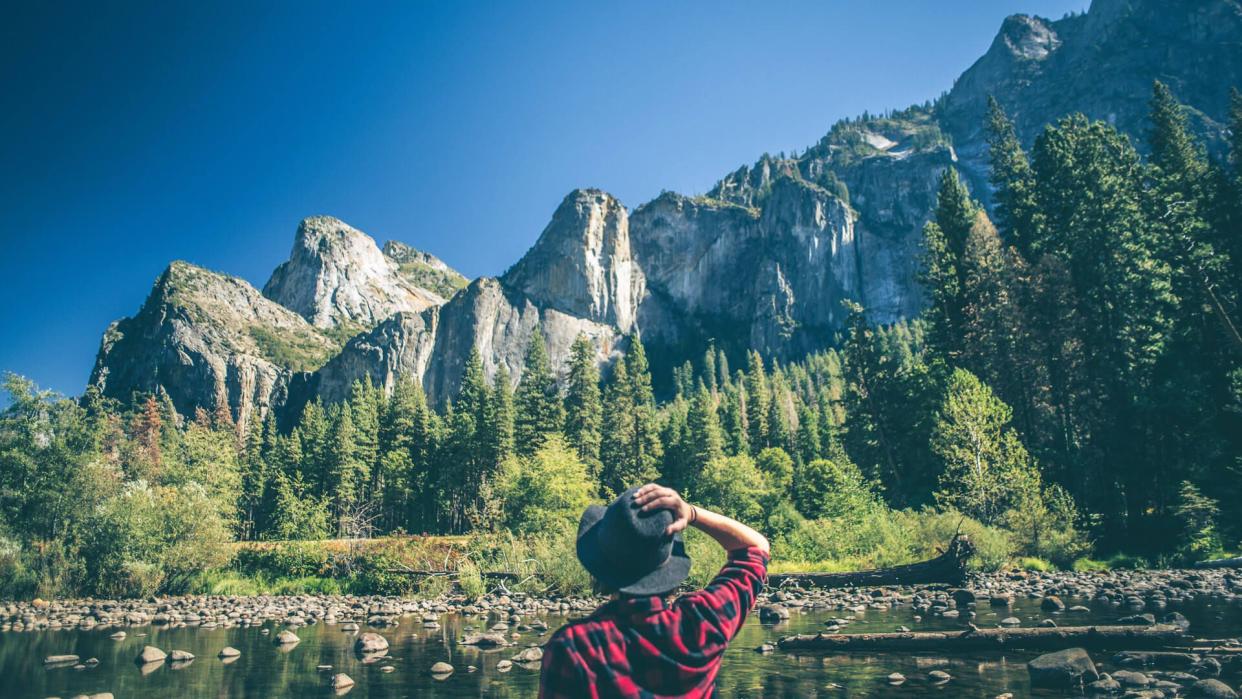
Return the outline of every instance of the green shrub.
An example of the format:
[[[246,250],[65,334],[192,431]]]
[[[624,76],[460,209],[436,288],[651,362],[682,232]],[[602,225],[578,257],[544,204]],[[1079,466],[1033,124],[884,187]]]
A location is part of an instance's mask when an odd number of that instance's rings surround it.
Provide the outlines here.
[[[497,481],[496,492],[500,500],[506,527],[514,532],[534,534],[564,530],[573,528],[582,512],[591,502],[599,486],[590,476],[586,466],[562,436],[553,435],[532,456],[525,458],[514,457],[507,460]]]
[[[259,581],[254,578],[232,571],[211,571],[200,574],[189,587],[190,592],[196,594],[245,596],[262,594],[263,589]]]
[[[240,549],[233,555],[232,568],[252,577],[264,577],[268,579],[289,578],[322,577],[328,576],[331,571],[330,556],[324,547],[312,542],[290,542],[267,546],[247,546]]]
[[[1013,567],[1017,569],[1036,572],[1049,572],[1057,569],[1051,562],[1037,557],[1029,556],[1017,558],[1013,563]]]
[[[466,558],[459,565],[457,582],[463,594],[470,598],[482,597],[487,591],[479,566],[471,558]]]
[[[348,589],[355,594],[368,594],[405,596],[413,594],[421,583],[435,578],[429,578],[420,582],[415,576],[393,571],[401,569],[401,562],[385,554],[375,554],[359,557],[355,562],[353,572],[347,584]]]
[[[1110,569],[1138,569],[1151,567],[1149,561],[1142,557],[1130,554],[1122,553],[1118,553],[1109,557],[1105,562]]]
[[[1085,557],[1081,557],[1072,562],[1071,569],[1076,572],[1097,572],[1109,570],[1109,564],[1106,562]]]
[[[713,459],[703,467],[693,491],[693,499],[711,509],[744,522],[759,522],[764,519],[765,505],[770,496],[768,475],[761,472],[754,461],[747,454]],[[779,450],[764,450],[770,467],[777,469],[784,468],[779,457],[784,454]],[[784,477],[776,472],[775,478]]]
[[[691,572],[686,584],[698,588],[705,586],[719,571],[723,566],[726,560],[726,555],[723,549],[709,536],[695,529],[687,529],[683,535],[687,553],[690,557],[692,562]]]

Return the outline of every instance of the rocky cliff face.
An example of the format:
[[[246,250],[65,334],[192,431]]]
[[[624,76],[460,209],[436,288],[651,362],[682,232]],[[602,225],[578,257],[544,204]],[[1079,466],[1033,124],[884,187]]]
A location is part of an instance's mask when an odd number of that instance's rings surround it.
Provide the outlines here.
[[[563,375],[568,367],[570,345],[582,333],[595,345],[600,365],[614,359],[624,335],[614,326],[538,305],[532,299],[492,278],[479,278],[443,306],[431,308],[419,314],[398,313],[372,330],[351,339],[341,352],[312,377],[309,393],[330,401],[346,398],[354,380],[368,381],[389,391],[402,376],[422,383],[431,401],[440,404],[456,395],[471,348],[478,348],[486,376],[491,380],[503,366],[515,386],[521,374],[525,350],[536,331],[542,333],[553,367]]]
[[[335,343],[297,314],[273,302],[244,280],[216,273],[182,262],[174,262],[159,278],[137,315],[113,323],[105,333],[90,380],[104,395],[128,402],[134,393],[166,394],[180,414],[192,415],[197,407],[213,410],[220,405],[228,405],[236,419],[244,425],[257,416],[260,420],[270,407],[284,405],[290,380],[296,372],[316,368],[337,350]]]
[[[138,315],[115,323],[105,335],[91,383],[124,400],[134,392],[168,392],[180,412],[227,403],[241,416],[283,405],[293,413],[308,399],[341,400],[356,379],[390,388],[403,375],[420,381],[436,403],[455,396],[470,348],[478,348],[489,379],[503,365],[516,383],[532,333],[543,333],[556,371],[565,372],[569,346],[580,332],[592,339],[601,365],[610,361],[632,331],[661,350],[663,367],[701,353],[707,338],[735,351],[753,348],[785,360],[830,343],[842,328],[845,298],[863,303],[872,322],[888,323],[917,314],[925,300],[917,281],[922,227],[934,206],[938,179],[946,167],[959,167],[978,196],[987,201],[985,115],[987,96],[996,95],[1029,145],[1043,125],[1075,110],[1111,122],[1141,141],[1152,80],[1159,78],[1190,106],[1194,124],[1212,148],[1221,142],[1229,85],[1242,85],[1242,0],[1095,0],[1088,14],[1052,20],[1022,15],[1007,18],[989,49],[940,100],[893,113],[838,122],[819,143],[797,157],[766,156],[727,175],[703,198],[667,193],[631,211],[600,190],[575,190],[566,197],[531,250],[500,278],[465,279],[436,258],[392,241],[381,251],[370,237],[332,217],[311,217],[300,225],[290,259],[277,268],[261,295],[245,282],[177,262],[163,275]]]
[[[278,267],[262,294],[246,281],[176,261],[157,280],[149,297],[135,316],[117,321],[105,332],[89,383],[107,395],[128,402],[134,394],[167,394],[178,412],[189,417],[199,406],[211,410],[226,404],[241,423],[264,418],[269,408],[283,408],[291,398],[305,400],[308,386],[324,386],[325,397],[334,399],[347,393],[351,379],[367,375],[382,383],[385,368],[376,352],[377,345],[392,346],[390,337],[401,333],[391,327],[374,327],[383,320],[399,329],[422,318],[419,313],[445,302],[439,293],[419,285],[420,280],[449,293],[465,284],[463,277],[436,258],[399,243],[391,243],[386,256],[367,235],[331,217],[311,217],[300,224],[290,260]],[[391,371],[403,371],[406,366],[426,366],[426,359],[406,357],[418,347],[395,349]],[[359,333],[343,351],[350,334]]]
[[[631,252],[629,218],[625,207],[612,196],[599,190],[575,190],[565,198],[531,250],[503,276],[502,283],[509,288],[521,291],[534,303],[594,321],[613,325],[626,334],[634,329],[639,305],[645,290],[645,279]]]
[[[397,312],[417,312],[445,301],[444,297],[428,289],[417,286],[399,273],[400,263],[382,253],[372,238],[339,220],[328,216],[315,216],[303,220],[298,229],[290,259],[276,268],[263,290],[265,296],[298,313],[317,327],[371,327]]]

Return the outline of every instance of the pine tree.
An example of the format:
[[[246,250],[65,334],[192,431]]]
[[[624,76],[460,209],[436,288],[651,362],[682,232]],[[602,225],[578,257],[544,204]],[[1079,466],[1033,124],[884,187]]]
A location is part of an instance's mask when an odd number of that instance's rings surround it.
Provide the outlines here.
[[[634,412],[633,434],[629,447],[629,473],[636,478],[641,473],[651,480],[658,476],[658,465],[662,456],[662,446],[659,436],[659,423],[650,371],[644,347],[639,336],[633,335],[625,359],[629,384],[629,390]]]
[[[987,123],[991,182],[995,189],[994,199],[998,224],[1008,241],[1025,253],[1031,253],[1031,241],[1036,227],[1035,218],[1037,211],[1034,195],[1035,184],[1030,164],[1018,138],[1013,124],[995,99],[989,95]]]
[[[332,478],[328,452],[328,435],[330,424],[322,404],[318,398],[305,405],[298,421],[296,435],[302,457],[296,465],[306,487],[317,497],[324,497],[328,495]]]
[[[746,422],[744,401],[741,387],[735,387],[730,383],[724,392],[723,407],[722,429],[725,437],[727,453],[732,456],[743,455],[750,453]]]
[[[793,449],[793,433],[789,416],[790,398],[789,390],[785,385],[783,374],[779,368],[774,367],[770,380],[770,390],[768,422],[768,447],[778,447],[788,452]]]
[[[603,422],[599,372],[595,362],[595,351],[586,336],[580,334],[571,347],[571,360],[565,404],[566,421],[564,430],[569,443],[587,466],[589,475],[594,479],[600,476],[600,454]]]
[[[797,447],[796,454],[799,463],[805,463],[821,457],[823,452],[819,428],[819,418],[814,407],[807,404],[800,399],[796,399],[798,426],[795,442]]]
[[[351,410],[346,406],[337,406],[332,409],[331,428],[327,438],[326,451],[327,466],[330,479],[327,493],[330,497],[333,511],[337,519],[339,533],[347,516],[358,503],[364,487],[365,467],[358,459],[358,448]]]
[[[634,406],[625,362],[621,360],[615,363],[611,382],[606,388],[603,406],[603,432],[601,438],[601,455],[602,465],[600,478],[602,487],[613,493],[623,492],[630,481],[630,447],[634,432]]]
[[[242,459],[242,490],[240,500],[241,519],[240,538],[250,540],[257,538],[260,527],[260,511],[270,477],[268,462],[271,446],[274,442],[276,429],[274,411],[269,410],[266,420],[261,424],[252,420],[246,435],[246,444]]]
[[[1088,444],[1074,446],[1075,467],[1091,480],[1086,489],[1099,498],[1093,505],[1106,519],[1105,537],[1124,536],[1120,527],[1143,522],[1154,473],[1149,467],[1134,467],[1145,460],[1141,420],[1136,417],[1136,400],[1150,389],[1152,372],[1166,346],[1173,306],[1169,267],[1158,258],[1157,230],[1144,214],[1142,203],[1142,168],[1136,151],[1126,138],[1109,125],[1077,115],[1062,120],[1039,136],[1031,160],[1038,184],[1037,199],[1043,212],[1042,250],[1065,261],[1071,286],[1073,310],[1080,322],[1082,355],[1086,359],[1080,380],[1086,400],[1075,416],[1083,422],[1075,428],[1087,436]],[[1124,511],[1118,507],[1117,492],[1125,493]]]
[[[509,373],[502,364],[497,370],[490,395],[490,405],[484,430],[488,438],[486,461],[496,467],[513,455],[515,447],[515,416],[514,395]]]
[[[709,342],[708,347],[704,355],[703,374],[703,378],[708,390],[714,394],[718,389],[717,367],[716,364],[717,351],[714,340]]]
[[[770,394],[762,357],[755,350],[748,353],[748,367],[745,379],[745,413],[748,424],[748,441],[753,454],[769,445],[769,430],[768,421],[770,410]]]
[[[659,465],[663,456],[663,447],[644,348],[636,336],[631,338],[631,347],[624,359],[615,363],[611,381],[605,393],[601,455],[603,463],[601,473],[601,486],[614,493],[659,478]]]
[[[382,470],[378,468],[379,459],[380,423],[380,412],[382,408],[382,392],[375,388],[368,377],[365,381],[356,380],[352,386],[348,405],[354,429],[354,440],[356,447],[355,459],[362,469],[360,476],[363,489],[359,494],[359,498],[364,500],[369,499],[371,491],[378,492],[382,489]]]
[[[527,456],[534,454],[548,436],[560,432],[564,421],[563,409],[551,367],[542,333],[537,331],[532,334],[526,353],[523,371],[515,396],[515,439],[517,454]]]
[[[694,395],[694,399],[690,404],[687,419],[689,435],[692,446],[692,461],[690,465],[693,470],[685,479],[684,486],[693,491],[696,474],[709,462],[724,456],[723,443],[714,397],[701,382]]]
[[[938,193],[935,219],[924,226],[923,270],[920,278],[931,297],[927,317],[930,324],[929,343],[937,354],[950,363],[956,360],[962,353],[963,308],[965,301],[963,294],[964,283],[962,265],[967,240],[980,210],[970,197],[954,169],[948,168],[942,176]]]

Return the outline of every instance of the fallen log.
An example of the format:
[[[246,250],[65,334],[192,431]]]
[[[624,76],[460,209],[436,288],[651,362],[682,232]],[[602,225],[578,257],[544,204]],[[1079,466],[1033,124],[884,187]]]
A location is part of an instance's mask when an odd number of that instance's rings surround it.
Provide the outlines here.
[[[1183,646],[1192,640],[1181,627],[1170,625],[1158,625],[1149,627],[1115,626],[1009,628],[930,632],[840,634],[806,634],[783,637],[777,644],[783,650],[848,651],[958,651],[1022,649],[1041,650],[1055,650],[1073,647],[1103,650],[1149,650]]]
[[[1192,567],[1199,569],[1230,568],[1242,568],[1242,556],[1197,562]]]
[[[776,587],[786,584],[802,585],[825,588],[860,586],[881,586],[941,583],[959,585],[965,582],[967,572],[966,563],[976,550],[966,535],[957,535],[943,553],[932,559],[916,563],[867,571],[840,573],[790,573],[769,575],[769,585]]]

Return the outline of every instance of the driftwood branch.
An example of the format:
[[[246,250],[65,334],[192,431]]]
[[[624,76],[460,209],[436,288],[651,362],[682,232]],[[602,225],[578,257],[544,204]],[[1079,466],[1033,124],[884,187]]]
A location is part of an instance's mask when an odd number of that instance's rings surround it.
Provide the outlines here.
[[[801,573],[773,574],[769,576],[769,583],[774,586],[793,584],[827,588],[858,586],[877,586],[945,583],[957,585],[966,581],[966,563],[975,552],[975,548],[966,535],[956,535],[943,553],[929,560],[916,563],[868,571],[844,573]]]
[[[1075,647],[1094,649],[1131,650],[1155,649],[1184,646],[1192,640],[1181,627],[1169,625],[1146,626],[1105,626],[991,629],[933,632],[797,635],[780,638],[779,647],[784,650],[850,651],[937,651],[1027,649],[1053,650]]]

